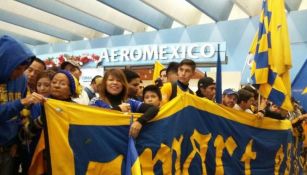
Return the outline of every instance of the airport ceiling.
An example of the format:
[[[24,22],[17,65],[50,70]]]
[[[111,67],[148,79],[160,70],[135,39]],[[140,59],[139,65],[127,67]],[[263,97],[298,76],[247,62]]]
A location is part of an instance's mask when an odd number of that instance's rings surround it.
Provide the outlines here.
[[[82,40],[87,40],[115,35],[132,34],[130,33],[155,31],[172,28],[203,24],[251,17],[258,15],[261,9],[262,0],[15,0],[1,0],[0,5],[0,35],[6,34],[11,35],[28,44],[33,46],[50,43],[67,43],[71,41]],[[307,0],[285,0],[286,11],[290,12],[307,9]]]

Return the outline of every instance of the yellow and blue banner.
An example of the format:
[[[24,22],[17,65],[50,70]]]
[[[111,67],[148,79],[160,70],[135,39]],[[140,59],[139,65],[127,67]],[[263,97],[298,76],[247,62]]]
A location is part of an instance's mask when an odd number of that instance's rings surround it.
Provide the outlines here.
[[[262,10],[260,15],[259,28],[252,43],[250,53],[254,55],[254,59],[251,71],[251,77],[254,83],[255,84],[259,85],[259,91],[262,96],[269,99],[275,104],[288,111],[292,111],[293,109],[291,102],[291,87],[289,71],[292,66],[292,62],[291,55],[289,37],[285,11],[284,0],[264,0]]]
[[[78,175],[91,174],[89,175],[102,174],[115,175],[123,174],[132,167],[131,174],[139,171],[132,171],[138,160],[141,165],[141,170],[144,175],[165,174],[188,174],[195,175],[202,174],[215,175],[230,174],[290,174],[295,171],[300,171],[299,164],[292,164],[292,159],[298,150],[293,143],[292,126],[289,120],[278,120],[267,118],[259,119],[253,115],[222,106],[208,100],[191,95],[187,93],[177,97],[161,108],[158,115],[149,123],[143,127],[139,136],[135,141],[135,148],[131,162],[127,167],[128,148],[134,145],[128,136],[131,114],[123,113],[106,109],[86,106],[48,99],[44,106],[46,114],[47,128],[47,139],[50,155],[52,174]],[[141,114],[133,114],[136,119]]]
[[[307,74],[307,58],[299,71],[296,76],[292,83],[292,92],[293,96],[296,100],[300,102],[300,103],[306,112],[307,110]]]

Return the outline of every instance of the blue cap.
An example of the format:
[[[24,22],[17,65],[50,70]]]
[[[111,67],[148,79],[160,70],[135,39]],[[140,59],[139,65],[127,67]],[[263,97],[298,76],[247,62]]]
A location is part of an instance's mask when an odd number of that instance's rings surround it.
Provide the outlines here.
[[[234,95],[238,96],[238,93],[234,90],[230,88],[227,88],[229,89],[225,89],[223,92],[223,95]]]

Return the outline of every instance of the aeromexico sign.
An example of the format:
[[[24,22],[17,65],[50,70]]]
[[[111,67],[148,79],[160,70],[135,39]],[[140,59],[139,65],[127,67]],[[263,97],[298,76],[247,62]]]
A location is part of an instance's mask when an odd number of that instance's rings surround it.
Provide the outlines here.
[[[189,58],[193,60],[198,63],[206,63],[215,62],[217,57],[217,50],[218,44],[220,44],[220,55],[222,60],[225,60],[225,55],[226,45],[223,41],[223,43],[203,43],[167,44],[144,45],[124,47],[109,48],[105,48],[101,49],[101,57],[103,60],[103,66],[126,65],[153,65],[154,61],[158,60],[162,63],[167,63],[172,61],[176,61],[178,62],[185,58]]]
[[[57,53],[45,55],[39,55],[40,58],[44,58],[56,62],[60,62],[64,60],[59,57],[73,57],[79,61],[83,63],[82,67],[87,68],[102,66],[106,67],[115,66],[125,66],[129,65],[133,66],[140,65],[153,65],[156,60],[159,60],[162,64],[166,64],[173,61],[178,62],[185,58],[193,59],[197,63],[215,63],[217,59],[217,55],[218,45],[220,46],[220,53],[221,61],[225,61],[226,53],[226,42],[199,42],[197,43],[185,43],[163,44],[139,45],[133,46],[111,47],[102,48],[96,49],[80,50],[62,53]],[[84,59],[85,58],[90,58],[94,55],[96,59]],[[83,61],[87,60],[87,62]]]

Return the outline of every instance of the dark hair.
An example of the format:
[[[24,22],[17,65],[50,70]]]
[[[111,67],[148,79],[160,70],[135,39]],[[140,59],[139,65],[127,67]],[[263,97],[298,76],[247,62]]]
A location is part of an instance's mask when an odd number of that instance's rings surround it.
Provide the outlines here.
[[[166,74],[170,73],[168,72],[173,72],[177,73],[178,71],[179,63],[177,62],[170,62],[166,70]]]
[[[247,102],[251,97],[254,97],[254,94],[253,93],[248,91],[249,90],[241,89],[238,91],[238,98],[237,103],[240,104],[243,100],[243,102]]]
[[[155,86],[159,87],[159,88],[163,86],[163,82],[161,78],[157,78],[155,81]]]
[[[37,77],[36,81],[36,85],[39,79],[40,80],[42,78],[49,78],[50,80],[51,81],[54,76],[54,75],[57,73],[52,70],[45,70],[41,72],[40,72]],[[37,90],[35,86],[36,92]]]
[[[36,57],[34,56],[30,56],[32,57],[29,57],[19,64],[18,66],[24,66],[24,65],[28,67],[31,65]]]
[[[100,98],[109,104],[110,104],[110,102],[106,95],[108,94],[106,87],[106,82],[109,76],[111,75],[119,79],[120,83],[122,83],[123,87],[123,89],[121,93],[119,94],[122,100],[122,101],[126,101],[128,97],[128,83],[126,78],[122,70],[118,69],[109,69],[104,75],[101,86],[99,86],[98,91]]]
[[[186,65],[191,67],[194,72],[196,68],[196,64],[193,60],[189,59],[184,59],[179,63],[179,67],[184,66],[182,65]]]
[[[92,77],[91,84],[91,85],[96,84],[96,79],[101,78],[103,77],[100,75],[96,75],[93,79]]]
[[[32,62],[31,65],[33,62],[37,62],[43,65],[44,66],[44,70],[46,70],[47,67],[46,66],[45,62],[40,59],[36,57],[34,57]]]
[[[55,71],[51,70],[45,70],[41,72],[40,72],[37,77],[37,81],[38,80],[42,78],[49,78],[51,80],[56,73]]]
[[[247,85],[242,88],[243,89],[244,89],[252,93],[253,93],[254,98],[257,99],[258,97],[258,93],[256,89],[256,88],[251,85]]]
[[[160,89],[160,88],[155,85],[150,85],[146,86],[143,90],[143,98],[142,96],[144,102],[144,97],[147,91],[148,92],[149,91],[154,93],[157,94],[157,95],[160,101],[161,99],[162,101],[162,95]]]
[[[161,74],[162,72],[168,70],[166,68],[162,68],[164,69],[160,70],[160,73],[159,74],[161,78]]]
[[[129,69],[125,69],[123,72],[126,78],[128,83],[130,83],[133,79],[140,78],[140,76],[135,72]]]

